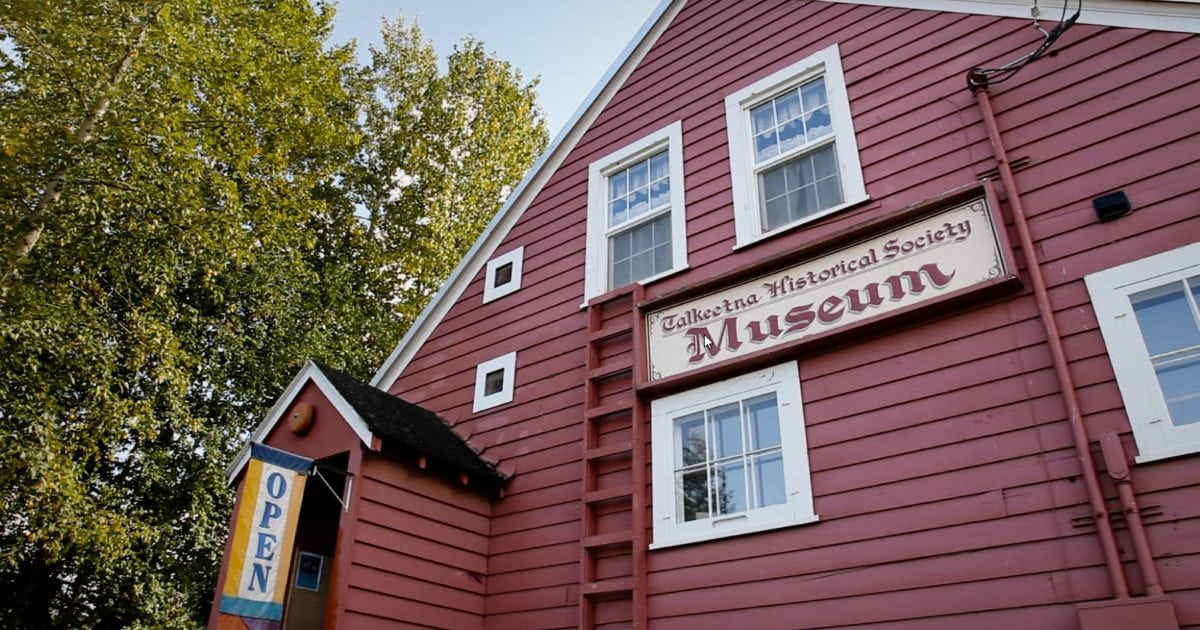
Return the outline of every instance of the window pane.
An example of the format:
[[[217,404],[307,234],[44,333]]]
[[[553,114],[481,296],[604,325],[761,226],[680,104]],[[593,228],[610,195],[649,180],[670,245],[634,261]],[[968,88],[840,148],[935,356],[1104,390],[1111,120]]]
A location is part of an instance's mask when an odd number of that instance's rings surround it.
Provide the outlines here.
[[[839,183],[836,177],[831,177],[820,180],[817,184],[816,189],[816,198],[813,202],[817,209],[829,208],[838,205],[842,202],[841,191]]]
[[[805,143],[804,128],[800,120],[793,120],[780,126],[778,133],[779,152],[786,152]]]
[[[1194,346],[1200,345],[1200,330],[1181,281],[1130,296],[1134,311],[1149,353],[1153,356]]]
[[[775,125],[774,112],[774,108],[773,103],[766,103],[751,110],[752,129],[754,134],[758,134],[764,131],[772,129]]]
[[[1171,422],[1177,427],[1200,422],[1200,351],[1183,357],[1175,359],[1156,368],[1159,383],[1169,411]]]
[[[742,460],[721,465],[717,469],[717,513],[722,514],[730,514],[745,511],[748,507],[747,500],[745,466]]]
[[[832,177],[837,175],[837,166],[836,153],[832,145],[813,154],[813,160],[814,174],[817,179]]]
[[[513,263],[509,262],[501,265],[495,269],[493,277],[493,287],[496,288],[500,287],[512,281]]]
[[[653,183],[650,188],[650,209],[656,209],[668,205],[670,201],[670,187],[669,180],[664,179]]]
[[[680,452],[678,460],[683,467],[704,463],[707,459],[704,426],[704,417],[702,413],[698,413],[683,418],[677,422]]]
[[[757,450],[780,445],[781,441],[779,425],[778,409],[775,394],[772,393],[748,400],[745,404],[748,421],[751,445],[750,450]]]
[[[638,188],[631,191],[628,197],[629,203],[628,216],[630,220],[644,214],[649,210],[648,193],[648,189],[644,187]]]
[[[755,162],[761,162],[773,157],[779,153],[776,134],[774,129],[765,133],[755,136]]]
[[[810,141],[829,135],[832,131],[830,116],[828,106],[824,106],[806,114],[805,122],[805,126],[807,130],[807,139]]]
[[[628,219],[627,210],[627,197],[622,197],[609,203],[609,227],[620,225]]]
[[[490,396],[498,393],[502,391],[504,387],[504,370],[500,369],[487,373],[485,377],[484,394]]]
[[[776,115],[776,123],[781,125],[786,122],[797,118],[801,116],[800,96],[798,92],[794,90],[780,96],[774,99]]]
[[[784,195],[788,188],[784,168],[776,168],[765,172],[762,176],[762,184],[764,195],[767,200],[771,200]]]
[[[767,202],[764,215],[764,230],[769,231],[786,224],[790,222],[788,206],[788,198],[786,195]]]
[[[655,257],[652,249],[648,249],[635,254],[631,260],[631,277],[639,279],[646,278],[655,275],[654,270]]]
[[[734,403],[709,410],[709,420],[712,431],[711,443],[712,447],[712,455],[714,459],[727,457],[741,454],[743,450],[742,445],[741,420],[740,408],[738,403]]]
[[[628,168],[629,178],[629,186],[630,190],[645,187],[648,183],[648,161],[642,161]]]
[[[609,199],[616,199],[623,196],[627,193],[627,176],[626,171],[622,171],[609,177]]]
[[[664,151],[650,158],[649,162],[650,174],[650,180],[653,181],[667,178],[669,175],[669,164],[668,153]]]
[[[709,518],[710,514],[709,505],[709,492],[707,476],[707,468],[696,471],[681,473],[677,473],[677,486],[680,492],[680,500],[682,504],[682,510],[677,511],[679,522],[693,521],[699,519]]]
[[[654,268],[657,270],[666,270],[672,268],[672,249],[669,242],[667,244],[655,246],[653,257],[654,259]]]
[[[755,507],[762,507],[786,503],[786,487],[782,454],[779,450],[754,458],[752,463],[755,486]]]
[[[824,105],[827,101],[825,86],[823,77],[806,84],[801,88],[801,92],[804,109],[810,111]]]

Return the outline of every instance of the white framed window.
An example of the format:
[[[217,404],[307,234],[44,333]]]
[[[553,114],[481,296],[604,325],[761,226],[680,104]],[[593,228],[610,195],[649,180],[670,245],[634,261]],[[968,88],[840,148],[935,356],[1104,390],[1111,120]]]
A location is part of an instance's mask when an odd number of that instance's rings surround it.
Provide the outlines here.
[[[1088,275],[1085,279],[1139,451],[1136,461],[1147,462],[1200,451],[1200,242]]]
[[[474,393],[473,412],[477,412],[492,408],[512,401],[515,377],[516,351],[506,354],[478,364],[476,369]]]
[[[686,265],[686,236],[681,123],[677,121],[614,153],[592,163],[589,168],[586,275],[585,280],[585,300],[634,282],[645,283],[684,269]]]
[[[797,363],[790,362],[652,401],[652,432],[654,539],[653,549],[817,521],[813,504]]]
[[[736,248],[863,202],[867,197],[861,169],[838,47],[833,45],[729,95],[725,100],[735,218]]]
[[[520,289],[523,264],[523,245],[488,261],[486,267],[483,303],[487,303],[514,292]]]

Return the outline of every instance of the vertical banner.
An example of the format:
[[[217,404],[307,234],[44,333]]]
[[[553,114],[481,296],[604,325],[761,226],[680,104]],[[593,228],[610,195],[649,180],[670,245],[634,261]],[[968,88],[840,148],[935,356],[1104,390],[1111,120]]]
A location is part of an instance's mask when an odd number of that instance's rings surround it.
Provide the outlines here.
[[[226,577],[220,607],[221,627],[241,627],[261,628],[278,627],[282,617],[294,537],[307,474],[312,468],[313,460],[252,442],[240,508],[237,516]],[[231,619],[227,615],[244,619]]]

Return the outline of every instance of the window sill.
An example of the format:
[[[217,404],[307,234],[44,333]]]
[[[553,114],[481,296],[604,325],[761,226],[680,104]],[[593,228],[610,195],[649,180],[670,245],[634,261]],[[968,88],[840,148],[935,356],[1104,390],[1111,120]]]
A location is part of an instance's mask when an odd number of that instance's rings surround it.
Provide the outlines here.
[[[1140,454],[1134,457],[1135,464],[1145,464],[1178,457],[1200,453],[1200,444],[1187,444],[1167,449],[1144,454]]]
[[[796,229],[814,222],[824,217],[844,211],[863,204],[871,200],[870,195],[863,195],[808,217],[796,222],[772,231],[751,236],[744,241],[739,240],[731,249],[736,251],[750,247],[762,242],[790,232]]]
[[[768,521],[744,526],[724,531],[714,532],[701,536],[681,537],[665,541],[656,541],[648,546],[650,550],[654,550],[695,544],[755,533],[809,524],[820,521],[819,516],[812,514],[799,516],[794,519],[783,521]]]

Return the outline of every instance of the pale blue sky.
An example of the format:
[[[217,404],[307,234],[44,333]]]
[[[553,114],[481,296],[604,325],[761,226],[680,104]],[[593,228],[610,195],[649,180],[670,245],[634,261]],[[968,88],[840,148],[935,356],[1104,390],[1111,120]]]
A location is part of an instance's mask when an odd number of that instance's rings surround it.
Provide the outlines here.
[[[524,77],[540,76],[539,101],[546,113],[552,136],[556,135],[658,5],[660,0],[340,0],[333,37],[335,43],[357,39],[360,57],[365,59],[367,44],[378,44],[380,18],[401,15],[417,19],[426,37],[431,40],[443,59],[465,35],[470,34],[483,41],[487,49],[521,69]]]

